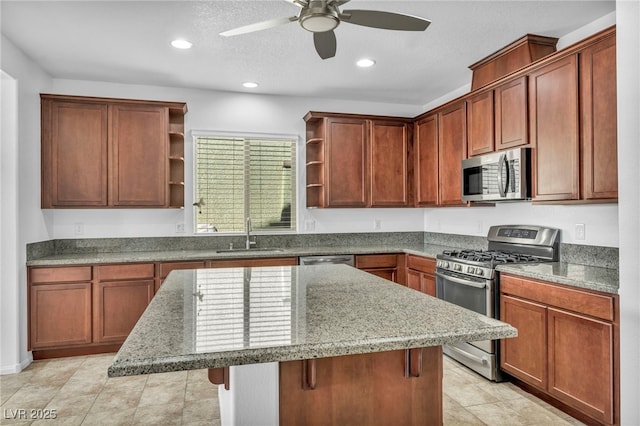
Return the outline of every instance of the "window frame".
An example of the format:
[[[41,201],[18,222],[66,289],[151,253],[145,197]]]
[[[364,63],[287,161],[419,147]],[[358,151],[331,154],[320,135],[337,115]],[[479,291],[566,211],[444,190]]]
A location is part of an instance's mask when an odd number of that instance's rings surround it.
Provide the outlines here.
[[[222,131],[204,130],[191,130],[192,152],[192,183],[191,188],[193,198],[195,204],[197,201],[197,183],[198,185],[197,174],[198,167],[197,160],[197,137],[220,138],[245,139],[272,140],[290,140],[295,148],[295,173],[293,174],[292,203],[292,207],[295,207],[295,220],[292,221],[292,229],[284,229],[252,230],[251,235],[274,235],[283,234],[290,235],[299,233],[299,192],[300,172],[300,136],[296,134],[251,132]],[[194,203],[192,206],[192,234],[196,236],[234,236],[243,235],[246,231],[201,232],[197,232],[197,218],[198,210]]]

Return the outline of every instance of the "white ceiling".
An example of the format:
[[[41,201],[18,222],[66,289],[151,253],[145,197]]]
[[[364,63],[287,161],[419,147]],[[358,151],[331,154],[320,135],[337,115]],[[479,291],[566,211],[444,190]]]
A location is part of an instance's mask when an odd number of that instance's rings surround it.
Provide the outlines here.
[[[1,0],[1,32],[55,78],[233,91],[249,91],[240,85],[245,81],[257,81],[261,85],[253,92],[280,95],[320,97],[422,105],[470,82],[471,74],[467,67],[527,33],[560,37],[615,10],[615,1],[377,1],[353,0],[341,9],[371,9],[405,13],[429,19],[433,22],[425,32],[410,32],[379,30],[343,23],[335,31],[339,43],[335,58],[321,60],[314,51],[312,35],[293,23],[259,32],[226,38],[218,35],[222,31],[268,19],[298,15],[299,8],[283,0],[246,1],[22,1]],[[193,41],[194,47],[186,52],[172,48],[169,43],[177,37]],[[362,57],[373,57],[378,64],[372,69],[357,69],[353,62]]]

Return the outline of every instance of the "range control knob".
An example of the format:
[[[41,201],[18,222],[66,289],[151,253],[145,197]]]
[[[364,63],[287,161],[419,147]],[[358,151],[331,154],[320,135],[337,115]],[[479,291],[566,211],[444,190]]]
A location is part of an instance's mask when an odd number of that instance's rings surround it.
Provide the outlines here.
[[[452,268],[456,271],[461,271],[462,269],[462,265],[458,264],[454,264],[454,268]]]
[[[442,266],[441,267],[446,269],[449,268],[449,262],[445,261],[441,261],[441,264],[438,266]]]
[[[476,275],[480,276],[484,276],[484,270],[480,268],[479,267],[476,271]]]
[[[467,269],[467,273],[472,274],[476,273],[476,268],[471,266],[468,266]]]

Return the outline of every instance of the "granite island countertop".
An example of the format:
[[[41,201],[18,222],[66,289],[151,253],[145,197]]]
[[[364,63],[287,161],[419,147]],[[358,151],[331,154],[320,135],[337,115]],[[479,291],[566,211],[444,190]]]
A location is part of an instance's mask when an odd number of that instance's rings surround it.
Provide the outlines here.
[[[510,325],[410,289],[345,265],[207,269],[172,271],[115,357],[108,371],[110,377],[328,357],[442,345],[447,343],[516,337],[518,331]]]

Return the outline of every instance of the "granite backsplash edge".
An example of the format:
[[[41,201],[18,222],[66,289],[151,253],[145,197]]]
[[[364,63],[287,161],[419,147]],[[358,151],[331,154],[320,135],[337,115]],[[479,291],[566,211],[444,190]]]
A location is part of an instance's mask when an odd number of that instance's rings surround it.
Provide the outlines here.
[[[245,236],[214,235],[210,236],[161,237],[122,238],[57,239],[26,244],[27,261],[50,256],[99,253],[137,252],[227,249],[231,244],[235,247],[243,247],[245,240]],[[427,232],[385,232],[377,233],[294,234],[255,235],[259,247],[270,247],[285,248],[357,245],[402,246],[414,246],[422,244],[441,245],[445,247],[482,250],[487,248],[487,237]],[[618,248],[560,243],[560,262],[614,269],[618,269],[619,253]]]

